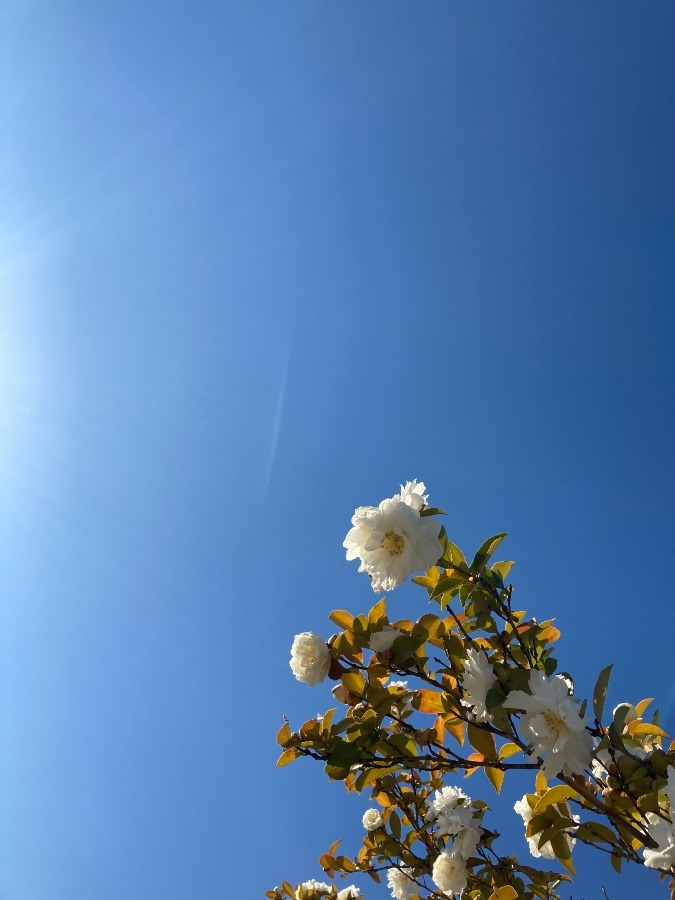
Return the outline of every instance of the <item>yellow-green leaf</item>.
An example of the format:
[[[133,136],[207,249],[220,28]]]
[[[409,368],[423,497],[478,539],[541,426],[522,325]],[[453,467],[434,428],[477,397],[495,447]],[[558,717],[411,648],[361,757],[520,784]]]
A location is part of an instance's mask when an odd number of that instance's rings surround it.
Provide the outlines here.
[[[578,793],[573,787],[566,785],[557,785],[547,790],[539,799],[534,810],[535,814],[541,814],[546,808],[552,804],[562,802],[566,800],[579,797]]]
[[[517,900],[518,896],[517,890],[512,885],[505,885],[495,889],[488,900]]]
[[[491,782],[498,794],[500,793],[505,774],[503,770],[490,766],[485,766],[485,773],[487,777]]]
[[[355,618],[348,612],[344,610],[335,610],[330,613],[329,618],[332,621],[339,627],[345,630],[351,629]]]
[[[628,732],[633,737],[637,735],[653,735],[663,737],[668,737],[668,735],[660,726],[649,723],[642,723],[634,721],[628,724]]]
[[[636,714],[638,718],[641,718],[649,705],[653,702],[654,698],[646,698],[638,703],[635,708]]]
[[[298,756],[297,751],[293,748],[284,750],[277,761],[276,766],[278,767],[282,767],[288,764],[294,760]]]
[[[502,760],[506,759],[514,755],[519,752],[521,752],[521,748],[517,744],[511,743],[506,743],[500,748],[499,753],[499,759]]]

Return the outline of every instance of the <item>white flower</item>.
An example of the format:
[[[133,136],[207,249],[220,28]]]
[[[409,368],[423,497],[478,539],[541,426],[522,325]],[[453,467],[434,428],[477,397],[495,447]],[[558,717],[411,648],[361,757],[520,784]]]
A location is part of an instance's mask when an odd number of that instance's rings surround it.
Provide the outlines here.
[[[314,686],[324,680],[328,673],[331,663],[331,657],[329,649],[321,637],[311,632],[305,632],[295,636],[291,650],[290,666],[296,678],[300,681]]]
[[[459,788],[447,786],[436,792],[433,800],[425,816],[425,821],[430,822],[447,815],[454,810],[459,805],[466,805],[470,802],[470,798]]]
[[[466,859],[474,853],[480,841],[480,823],[469,806],[470,799],[458,788],[447,787],[437,791],[425,818],[425,822],[435,822],[438,835],[444,834],[453,836],[452,852]]]
[[[641,746],[628,746],[628,754],[616,749],[613,750],[613,758],[608,749],[594,750],[594,757],[591,763],[591,770],[592,774],[596,780],[604,782],[609,774],[609,768],[613,762],[628,755],[633,756],[639,759],[645,759],[649,753]]]
[[[374,831],[380,828],[384,825],[384,821],[380,811],[376,808],[369,808],[364,814],[362,819],[363,827],[368,831]]]
[[[448,895],[460,894],[467,885],[467,875],[465,863],[461,856],[453,852],[443,851],[435,860],[432,871],[432,879],[439,889]]]
[[[338,892],[336,900],[359,900],[362,896],[360,891],[355,885],[351,885],[343,889]]]
[[[467,660],[465,664],[462,685],[464,695],[461,699],[462,705],[471,708],[478,721],[485,722],[491,718],[486,706],[486,697],[488,692],[494,685],[496,677],[484,651],[471,648],[467,652]]]
[[[560,677],[548,677],[540,670],[531,670],[529,680],[531,695],[519,690],[510,692],[504,704],[507,708],[525,710],[520,719],[521,730],[533,747],[532,755],[543,758],[543,772],[547,778],[552,779],[561,772],[566,775],[582,773],[590,764],[593,751],[593,740],[584,725],[588,718],[581,718],[577,701],[569,694],[566,682]]]
[[[393,897],[397,900],[406,900],[412,892],[418,890],[415,882],[411,879],[412,869],[403,865],[400,869],[396,868],[390,868],[387,872],[387,882]]]
[[[408,690],[406,681],[400,680],[391,682],[386,686],[389,688],[397,688],[402,690],[400,702],[396,704],[394,708],[400,718],[408,713],[412,713],[414,710],[412,703],[414,692]]]
[[[376,632],[371,635],[369,641],[369,646],[374,652],[381,653],[390,650],[395,640],[402,635],[402,632],[390,626],[384,626],[381,631]]]
[[[427,505],[428,495],[424,494],[426,487],[424,483],[415,480],[406,482],[405,486],[401,485],[401,492],[394,499],[399,498],[413,509],[419,512]]]
[[[669,822],[653,813],[649,813],[647,817],[650,823],[648,829],[650,836],[657,844],[656,849],[646,848],[643,849],[645,867],[669,870],[675,865],[675,770],[670,767],[665,791],[669,802],[669,814],[672,821]]]
[[[538,847],[539,834],[532,837],[526,837],[531,855],[536,858],[543,857],[547,859],[555,859],[556,855],[549,841]],[[522,799],[514,804],[514,809],[522,818],[526,827],[534,815],[534,811],[528,802],[527,795],[524,795]],[[575,844],[576,839],[570,835],[565,834],[564,837],[571,852]],[[574,815],[573,818],[575,822],[579,822],[579,816]]]
[[[440,522],[432,517],[421,517],[418,510],[411,505],[418,496],[416,490],[402,489],[404,494],[383,500],[378,507],[361,507],[356,510],[352,520],[352,526],[343,543],[347,560],[360,559],[359,571],[365,571],[372,578],[372,587],[375,592],[392,590],[404,582],[412,572],[425,571],[437,562],[441,552],[438,537],[441,526]]]
[[[299,884],[296,893],[296,898],[303,898],[310,892],[330,894],[331,890],[331,886],[323,882],[319,882],[314,879],[309,880],[309,881]]]

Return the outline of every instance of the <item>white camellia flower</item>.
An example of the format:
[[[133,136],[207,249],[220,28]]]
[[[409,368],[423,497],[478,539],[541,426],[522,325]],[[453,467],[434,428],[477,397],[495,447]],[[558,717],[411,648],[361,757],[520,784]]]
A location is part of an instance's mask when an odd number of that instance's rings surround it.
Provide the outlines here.
[[[459,805],[469,805],[470,799],[461,789],[450,786],[446,786],[436,792],[425,817],[425,822],[432,822],[454,810]]]
[[[384,825],[384,821],[380,811],[376,808],[369,808],[364,814],[362,819],[363,827],[368,831],[374,831],[380,828]]]
[[[353,885],[351,885],[343,889],[338,892],[336,900],[358,900],[363,896],[358,888]]]
[[[486,698],[488,691],[494,687],[496,677],[484,651],[471,648],[467,652],[467,660],[465,664],[462,685],[464,694],[461,699],[461,703],[472,710],[478,721],[485,722],[491,718],[486,706]]]
[[[326,677],[330,668],[331,662],[330,652],[324,640],[313,632],[305,632],[295,636],[291,650],[290,666],[297,680],[313,686],[323,681]]]
[[[539,835],[531,837],[526,837],[531,855],[536,858],[542,857],[548,859],[555,859],[556,855],[549,841],[538,847],[538,841]],[[526,827],[534,815],[534,811],[528,801],[528,795],[524,795],[522,799],[514,804],[514,809],[522,818]],[[564,837],[571,852],[576,842],[575,838],[565,833]],[[580,822],[579,816],[573,815],[574,822]],[[538,798],[533,795],[535,803]]]
[[[467,873],[464,859],[458,854],[454,852],[443,851],[435,860],[432,871],[432,879],[439,889],[449,896],[458,895],[463,891],[467,883]]]
[[[378,507],[359,507],[352,518],[352,526],[343,543],[347,560],[360,559],[359,572],[364,571],[372,578],[372,587],[375,592],[389,591],[403,583],[412,572],[425,571],[437,562],[441,552],[438,537],[441,526],[440,522],[432,517],[422,517],[416,506],[421,498],[417,490],[425,486],[421,483],[413,488],[408,487],[402,488],[402,494],[383,500]]]
[[[411,867],[403,866],[399,868],[390,868],[387,872],[387,882],[393,897],[397,900],[406,900],[413,892],[417,892],[417,886],[411,878],[412,871]]]
[[[589,717],[581,718],[578,702],[569,694],[567,684],[562,677],[547,677],[541,670],[531,670],[529,680],[530,694],[518,690],[510,692],[504,704],[506,708],[524,710],[520,718],[520,729],[533,748],[532,754],[543,759],[543,772],[548,779],[552,779],[561,772],[566,775],[580,774],[590,765],[593,752],[593,739],[584,726]]]
[[[470,799],[458,788],[447,787],[437,791],[424,820],[429,823],[435,823],[438,835],[449,835],[453,836],[452,852],[466,859],[474,854],[480,841],[480,821],[475,818],[472,810],[469,805]]]
[[[644,848],[643,853],[645,866],[650,868],[661,869],[668,871],[675,867],[675,770],[670,767],[665,791],[669,804],[669,814],[672,821],[669,822],[653,813],[647,815],[649,822],[648,830],[650,836],[657,844],[656,849]]]
[[[419,512],[427,505],[428,495],[424,493],[426,487],[424,483],[415,480],[406,482],[405,486],[401,485],[401,490],[400,494],[396,496],[412,508]]]
[[[395,640],[402,635],[402,632],[390,626],[384,626],[381,631],[376,632],[371,635],[369,641],[369,646],[374,652],[381,653],[390,650]]]

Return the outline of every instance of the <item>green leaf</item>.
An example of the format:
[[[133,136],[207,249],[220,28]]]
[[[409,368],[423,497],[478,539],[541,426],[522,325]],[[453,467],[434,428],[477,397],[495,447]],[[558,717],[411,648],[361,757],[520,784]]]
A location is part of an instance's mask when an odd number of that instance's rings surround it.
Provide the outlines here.
[[[501,561],[496,563],[492,567],[493,572],[498,573],[504,583],[507,578],[514,563],[513,561]]]
[[[439,580],[430,595],[430,599],[435,599],[445,593],[454,589],[455,589],[466,582],[466,577],[462,575],[458,576],[453,576]]]
[[[497,548],[508,534],[506,533],[500,533],[487,539],[481,546],[477,552],[473,560],[470,568],[473,573],[479,573],[487,563]]]
[[[563,834],[556,834],[551,838],[550,843],[553,850],[557,858],[562,864],[572,875],[576,875],[571,856],[568,840]]]
[[[611,855],[611,863],[616,872],[620,874],[622,865],[622,857],[618,853],[614,852]]]
[[[534,810],[535,814],[541,814],[546,808],[552,804],[559,803],[572,798],[578,798],[579,794],[574,788],[567,785],[558,785],[547,790],[538,800]]]
[[[580,838],[593,842],[605,842],[613,845],[617,840],[616,834],[607,826],[602,823],[594,821],[588,821],[579,825],[576,834]]]
[[[610,675],[614,664],[610,664],[601,671],[598,677],[593,694],[593,708],[595,717],[599,723],[602,719],[605,700],[607,692]]]

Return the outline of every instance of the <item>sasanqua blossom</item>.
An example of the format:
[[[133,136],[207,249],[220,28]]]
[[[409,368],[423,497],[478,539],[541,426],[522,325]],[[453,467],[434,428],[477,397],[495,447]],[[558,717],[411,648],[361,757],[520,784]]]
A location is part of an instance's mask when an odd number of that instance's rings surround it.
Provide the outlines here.
[[[374,831],[380,828],[384,825],[384,821],[380,811],[376,808],[369,808],[364,814],[362,818],[363,827],[368,831]]]
[[[656,848],[644,848],[644,863],[646,867],[667,870],[671,870],[675,865],[675,770],[670,767],[665,791],[669,804],[670,822],[653,813],[649,813],[647,817],[649,821],[648,831],[650,836],[657,844]]]
[[[461,699],[461,703],[472,710],[478,721],[485,722],[491,717],[486,706],[486,697],[489,690],[493,688],[496,678],[493,670],[484,651],[473,648],[469,648],[462,681],[463,695]]]
[[[352,518],[352,526],[343,543],[347,560],[360,559],[359,571],[364,571],[372,578],[372,587],[375,592],[392,590],[401,584],[414,572],[424,571],[437,562],[440,552],[438,537],[441,525],[437,518],[420,516],[421,502],[427,498],[420,493],[424,488],[424,483],[408,482],[399,495],[382,501],[378,507],[359,507]]]
[[[321,637],[311,632],[305,632],[295,636],[291,650],[290,666],[295,677],[300,681],[314,686],[326,678],[331,664],[331,657],[329,649]]]
[[[593,739],[584,726],[588,718],[581,718],[578,702],[569,694],[567,682],[561,677],[547,677],[541,670],[531,670],[529,680],[530,693],[518,690],[510,692],[504,704],[506,708],[523,710],[520,720],[520,729],[532,746],[531,755],[543,758],[542,769],[547,778],[552,779],[561,772],[566,775],[580,774],[590,765],[593,751]]]
[[[538,847],[538,841],[539,835],[530,837],[526,836],[531,855],[536,858],[542,857],[548,859],[555,859],[556,855],[550,843],[546,842]],[[514,804],[514,809],[521,817],[526,827],[534,815],[534,811],[528,800],[528,795],[524,795],[522,799]],[[571,852],[576,842],[575,838],[568,834],[563,834],[565,839]],[[579,816],[574,815],[573,818],[575,822],[579,822]],[[535,803],[538,798],[532,794]]]
[[[343,889],[338,892],[336,900],[358,900],[363,896],[358,888],[354,885],[350,885]]]
[[[417,891],[417,886],[410,876],[412,875],[412,868],[405,866],[398,868],[390,868],[387,872],[387,883],[395,900],[406,900],[412,893]]]
[[[460,856],[465,860],[475,852],[480,841],[480,823],[469,806],[470,800],[459,788],[446,787],[437,792],[425,816],[425,822],[434,823],[438,834],[453,836],[452,852]]]
[[[443,851],[435,860],[432,870],[432,878],[437,887],[447,895],[452,896],[460,894],[467,885],[467,873],[464,859],[456,852]]]
[[[402,635],[402,632],[390,626],[384,626],[380,631],[372,633],[369,640],[369,646],[374,652],[381,653],[390,650],[395,640]]]

